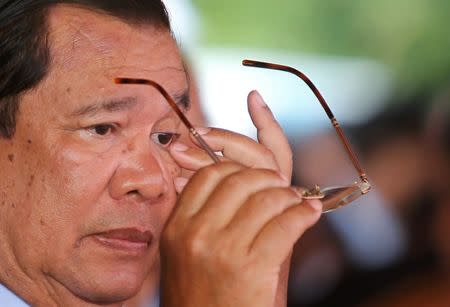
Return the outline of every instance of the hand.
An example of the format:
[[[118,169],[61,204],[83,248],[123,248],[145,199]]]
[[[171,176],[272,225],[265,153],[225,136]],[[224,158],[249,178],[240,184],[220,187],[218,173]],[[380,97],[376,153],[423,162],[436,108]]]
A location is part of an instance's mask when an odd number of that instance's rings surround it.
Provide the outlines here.
[[[316,222],[321,212],[320,202],[302,202],[301,197],[290,188],[291,156],[290,148],[280,128],[258,94],[252,93],[249,97],[249,110],[253,121],[258,130],[258,143],[248,138],[223,130],[214,129],[204,132],[204,138],[212,148],[223,152],[223,163],[211,165],[211,159],[199,149],[185,147],[182,152],[174,150],[172,154],[182,167],[197,171],[183,190],[179,184],[180,195],[177,206],[167,224],[161,242],[162,268],[162,296],[164,306],[273,306],[280,280],[281,267],[296,241],[306,229]]]
[[[278,123],[273,116],[270,110],[256,90],[249,94],[248,101],[248,109],[252,120],[257,130],[258,143],[251,139],[245,136],[221,129],[199,128],[196,130],[206,138],[208,144],[213,150],[222,152],[224,159],[221,161],[228,160],[237,162],[250,167],[258,167],[279,170],[290,181],[292,173],[292,151],[287,139]],[[211,159],[201,148],[190,148],[185,144],[177,143],[172,148],[172,155],[180,164],[186,172],[183,174],[192,174],[200,168],[212,163]],[[184,176],[177,179],[177,190],[180,192],[188,180]],[[197,143],[195,139],[190,136],[195,144]]]

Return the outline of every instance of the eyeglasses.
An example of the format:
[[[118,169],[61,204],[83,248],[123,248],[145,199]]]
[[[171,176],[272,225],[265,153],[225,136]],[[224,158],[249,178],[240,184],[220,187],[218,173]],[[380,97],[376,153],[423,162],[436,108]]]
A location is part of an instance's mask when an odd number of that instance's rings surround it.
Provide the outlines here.
[[[350,203],[371,190],[371,186],[367,177],[340,126],[324,99],[316,87],[309,78],[299,71],[291,67],[278,64],[249,60],[243,60],[242,65],[247,66],[277,70],[289,72],[294,74],[303,80],[311,89],[321,104],[335,129],[346,151],[359,175],[360,180],[350,185],[331,187],[321,189],[318,185],[311,189],[307,190],[297,187],[293,187],[301,193],[303,199],[320,199],[323,204],[323,212],[328,212],[337,209]],[[140,84],[152,86],[159,91],[169,104],[189,131],[202,147],[215,163],[219,163],[220,161],[214,152],[195,129],[179,108],[174,100],[165,90],[162,86],[153,81],[144,79],[126,78],[114,78],[115,84]]]
[[[328,212],[348,204],[371,190],[371,186],[367,178],[367,176],[354,152],[351,147],[340,126],[329,107],[317,88],[308,77],[296,69],[288,66],[278,64],[249,60],[245,60],[241,63],[245,66],[248,66],[276,70],[285,71],[296,75],[306,83],[316,96],[335,129],[338,136],[354,166],[358,173],[360,179],[353,184],[349,185],[334,187],[329,187],[322,189],[317,185],[312,189],[304,191],[300,190],[302,194],[302,199],[321,199],[323,206],[323,211]]]

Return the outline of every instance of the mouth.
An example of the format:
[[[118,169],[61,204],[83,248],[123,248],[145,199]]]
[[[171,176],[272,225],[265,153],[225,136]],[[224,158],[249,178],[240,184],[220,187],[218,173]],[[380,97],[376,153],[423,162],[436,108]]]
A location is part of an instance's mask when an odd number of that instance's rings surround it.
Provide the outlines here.
[[[96,241],[102,245],[108,248],[130,253],[142,253],[147,251],[153,240],[153,235],[151,231],[141,231],[137,229],[133,228],[124,228],[118,229],[111,230],[93,235]]]

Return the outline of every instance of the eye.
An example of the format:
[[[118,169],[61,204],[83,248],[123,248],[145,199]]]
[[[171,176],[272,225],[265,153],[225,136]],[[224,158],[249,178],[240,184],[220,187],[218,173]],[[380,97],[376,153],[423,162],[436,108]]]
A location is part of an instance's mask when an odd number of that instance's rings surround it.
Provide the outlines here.
[[[180,135],[176,133],[156,132],[157,133],[152,133],[151,137],[153,141],[164,147],[166,147],[170,146],[171,143],[177,139]]]
[[[110,124],[98,124],[100,125],[95,125],[88,128],[87,129],[91,134],[100,136],[104,136],[108,135],[113,132],[116,128],[114,125]]]

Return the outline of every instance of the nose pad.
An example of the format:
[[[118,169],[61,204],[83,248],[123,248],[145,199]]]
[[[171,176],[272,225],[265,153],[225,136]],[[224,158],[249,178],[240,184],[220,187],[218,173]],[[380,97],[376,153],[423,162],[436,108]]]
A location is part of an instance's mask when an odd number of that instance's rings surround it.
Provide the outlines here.
[[[144,200],[150,200],[155,201],[160,199],[168,192],[168,185],[165,177],[165,173],[161,162],[161,158],[156,149],[151,149],[152,145],[148,142],[141,146],[129,145],[127,149],[123,154],[123,158],[112,177],[110,183],[109,189],[111,197],[115,199],[121,199],[130,196],[140,197]]]

